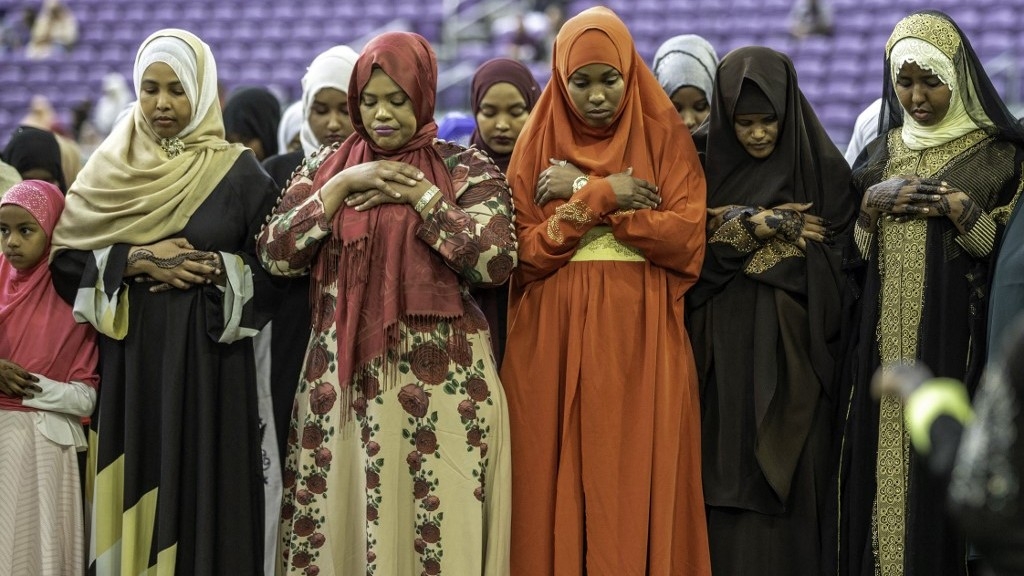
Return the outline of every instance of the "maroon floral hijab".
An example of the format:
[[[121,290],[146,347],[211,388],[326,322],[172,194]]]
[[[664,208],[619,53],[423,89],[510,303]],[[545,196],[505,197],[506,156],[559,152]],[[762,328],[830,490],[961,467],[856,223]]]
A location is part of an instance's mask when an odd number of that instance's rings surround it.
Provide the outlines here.
[[[404,204],[383,204],[365,212],[359,212],[343,204],[334,217],[332,247],[322,252],[312,272],[325,285],[337,278],[338,296],[335,314],[339,348],[338,371],[342,390],[358,382],[358,374],[369,362],[398,344],[398,321],[455,319],[463,314],[458,276],[444,262],[442,258],[416,235],[422,219],[411,206]],[[424,38],[414,33],[392,32],[380,35],[367,44],[356,63],[348,91],[349,110],[359,111],[361,94],[374,70],[379,68],[405,91],[416,111],[417,131],[406,145],[396,150],[382,150],[371,139],[359,113],[352,114],[354,132],[318,170],[312,187],[317,191],[335,174],[351,166],[382,159],[405,162],[419,168],[449,202],[455,202],[454,187],[443,159],[434,146],[437,129],[433,116],[436,95],[437,61],[433,50]]]

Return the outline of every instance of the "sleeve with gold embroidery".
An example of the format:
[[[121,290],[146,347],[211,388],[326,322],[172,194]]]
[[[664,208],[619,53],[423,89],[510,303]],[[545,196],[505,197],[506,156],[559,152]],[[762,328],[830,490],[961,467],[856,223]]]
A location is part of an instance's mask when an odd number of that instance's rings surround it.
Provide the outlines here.
[[[870,253],[872,242],[874,241],[875,233],[867,230],[858,225],[854,225],[854,240],[862,259],[865,260],[870,260]]]
[[[983,213],[968,232],[957,236],[955,241],[969,253],[976,258],[982,258],[988,255],[992,250],[995,245],[997,235],[999,230],[994,219],[988,214]]]
[[[691,284],[699,277],[706,246],[706,184],[703,170],[691,141],[687,139],[663,148],[656,185],[663,202],[656,208],[615,212],[608,217],[615,237],[621,242],[638,249],[654,265],[672,270],[682,275],[686,283]]]
[[[1024,180],[1021,176],[1024,167],[1008,161],[1005,152],[1001,155],[997,154],[996,150],[1007,145],[1001,142],[985,150],[990,153],[979,161],[989,178],[1004,177],[1002,188],[995,196],[995,207],[982,213],[973,226],[967,232],[956,237],[956,242],[974,258],[985,258],[990,255],[1003,231],[1016,205],[1024,187]]]
[[[740,216],[729,220],[722,224],[712,235],[708,240],[709,244],[726,244],[733,247],[737,251],[742,254],[748,254],[758,249],[763,244],[760,240],[751,234],[747,227],[743,225],[741,218],[745,218],[747,216]]]
[[[553,201],[544,206],[537,206],[534,201],[536,182],[525,182],[521,177],[512,182],[513,190],[516,228],[519,244],[519,265],[516,277],[524,284],[546,277],[564,265],[572,258],[582,235],[601,222],[603,218],[616,209],[617,204],[610,185],[604,178],[592,178],[590,182],[573,195],[570,202]]]
[[[417,231],[417,236],[430,245],[444,258],[445,262],[469,284],[475,286],[496,286],[506,282],[516,265],[517,257],[515,232],[511,217],[511,201],[507,182],[495,165],[474,150],[467,150],[456,157],[462,162],[453,168],[453,183],[456,187],[457,204],[452,204],[443,198],[436,202],[424,216],[424,222]]]
[[[307,274],[320,242],[331,233],[331,219],[326,216],[323,202],[318,193],[314,193],[312,186],[316,171],[335,149],[324,146],[317,154],[304,160],[283,193],[258,238],[257,252],[262,266],[274,276],[299,276]]]

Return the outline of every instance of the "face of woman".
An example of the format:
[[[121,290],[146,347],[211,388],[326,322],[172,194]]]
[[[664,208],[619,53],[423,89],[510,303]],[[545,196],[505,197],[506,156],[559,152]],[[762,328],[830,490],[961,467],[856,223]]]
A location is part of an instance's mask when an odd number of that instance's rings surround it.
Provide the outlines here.
[[[702,123],[710,113],[710,105],[703,90],[692,86],[682,86],[673,93],[670,98],[681,118],[691,131]]]
[[[750,113],[752,114],[735,114],[734,119],[734,129],[737,138],[748,154],[757,159],[764,159],[771,155],[775,147],[779,129],[778,117],[774,113],[770,114]]]
[[[933,126],[941,122],[948,113],[952,95],[952,90],[930,71],[921,68],[918,64],[911,62],[905,62],[896,78],[895,91],[901,104],[908,114],[923,126]]]
[[[619,106],[625,90],[625,82],[620,72],[607,64],[594,63],[584,66],[578,69],[568,77],[567,90],[575,107],[584,118],[587,125],[598,128],[610,125]]]
[[[378,68],[373,71],[360,96],[360,111],[361,119],[370,137],[376,145],[385,150],[397,150],[410,141],[417,131],[416,115],[408,95],[382,70]]]
[[[321,145],[331,145],[344,141],[353,131],[353,127],[349,113],[346,92],[333,88],[322,88],[314,97],[307,121],[313,133]]]
[[[139,102],[144,115],[156,134],[162,138],[171,138],[177,136],[191,121],[192,109],[182,84],[172,68],[164,62],[154,62],[143,72],[140,88]]]
[[[525,99],[516,87],[510,83],[502,82],[493,85],[486,91],[482,99],[476,120],[480,135],[486,145],[499,154],[510,154],[529,116]]]

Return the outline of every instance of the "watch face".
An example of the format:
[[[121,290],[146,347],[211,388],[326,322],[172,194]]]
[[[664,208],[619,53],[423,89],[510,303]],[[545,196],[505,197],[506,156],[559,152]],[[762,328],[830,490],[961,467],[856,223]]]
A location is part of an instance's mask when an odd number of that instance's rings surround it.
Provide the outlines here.
[[[588,183],[589,179],[586,175],[581,175],[575,179],[572,185],[572,189],[573,193],[577,192],[579,190]]]

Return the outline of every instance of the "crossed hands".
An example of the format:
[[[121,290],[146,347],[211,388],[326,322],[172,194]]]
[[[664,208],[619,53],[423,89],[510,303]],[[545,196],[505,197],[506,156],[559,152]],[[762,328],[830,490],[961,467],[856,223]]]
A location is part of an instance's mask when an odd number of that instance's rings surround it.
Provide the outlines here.
[[[832,235],[827,227],[829,223],[822,217],[807,213],[813,203],[786,203],[772,208],[756,208],[737,205],[730,205],[708,209],[707,227],[709,233],[713,233],[724,223],[737,217],[746,219],[744,224],[754,236],[763,241],[773,238],[777,238],[795,245],[802,250],[806,250],[808,240],[819,242],[830,242]]]
[[[385,203],[406,204],[414,205],[432,185],[420,169],[407,163],[389,160],[379,160],[351,166],[334,175],[326,182],[321,191],[327,213],[332,214],[343,204],[358,211],[364,211]]]
[[[212,284],[224,285],[226,280],[223,263],[218,252],[197,251],[185,238],[171,238],[150,245],[134,247],[129,253],[126,269],[126,275],[135,276],[137,282],[154,283],[148,290],[154,293],[170,290],[174,288],[184,290],[197,286]]]
[[[616,198],[619,210],[656,208],[662,201],[657,185],[632,176],[632,167],[623,172],[607,176],[605,179],[611,186]],[[541,172],[538,178],[534,201],[539,207],[555,199],[569,200],[573,194],[573,182],[585,173],[568,161],[551,158],[549,161],[551,165]]]

